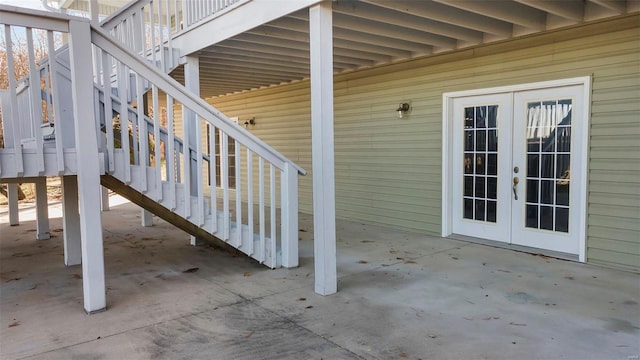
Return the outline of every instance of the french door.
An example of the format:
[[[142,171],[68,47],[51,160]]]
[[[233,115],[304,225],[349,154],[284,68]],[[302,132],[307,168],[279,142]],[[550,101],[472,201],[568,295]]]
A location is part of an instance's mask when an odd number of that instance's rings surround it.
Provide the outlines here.
[[[452,127],[452,229],[453,233],[573,254],[580,253],[581,217],[584,181],[575,181],[576,174],[582,174],[583,160],[577,149],[582,149],[586,120],[583,111],[583,85],[577,85],[535,90],[511,92],[453,98]]]

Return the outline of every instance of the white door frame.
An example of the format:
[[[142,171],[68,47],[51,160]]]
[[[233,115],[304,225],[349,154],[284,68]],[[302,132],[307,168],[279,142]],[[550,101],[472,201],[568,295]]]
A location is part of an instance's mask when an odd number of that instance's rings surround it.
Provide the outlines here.
[[[453,111],[453,98],[532,90],[577,85],[583,85],[583,112],[586,122],[583,134],[585,137],[581,147],[575,150],[581,161],[584,165],[580,174],[576,176],[574,181],[584,190],[580,193],[583,209],[577,209],[581,225],[579,235],[579,249],[578,258],[581,263],[586,261],[587,201],[587,192],[588,160],[591,96],[591,76],[514,85],[444,93],[442,105],[442,151],[442,237],[451,236],[453,230],[452,219],[453,190],[452,188],[453,170],[450,164],[453,158],[453,142],[451,137],[453,133],[453,125],[452,121]]]

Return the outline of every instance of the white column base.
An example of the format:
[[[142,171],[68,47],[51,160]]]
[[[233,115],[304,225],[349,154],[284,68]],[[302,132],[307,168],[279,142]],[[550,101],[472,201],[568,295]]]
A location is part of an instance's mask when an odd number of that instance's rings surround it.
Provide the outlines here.
[[[9,216],[9,222],[10,226],[15,226],[19,225],[19,216],[18,193],[18,184],[14,183],[9,183],[7,187],[8,198]]]
[[[36,192],[36,238],[39,240],[45,240],[50,239],[48,212],[48,205],[47,192],[46,179],[42,180],[38,180],[35,184]]]
[[[78,205],[78,188],[77,177],[73,176],[62,176],[63,214],[63,226],[64,248],[64,262],[66,266],[79,265],[82,261],[81,240],[80,221],[80,217]]]
[[[141,225],[144,227],[149,227],[153,226],[153,214],[150,212],[144,209],[141,209]]]
[[[110,209],[109,199],[108,188],[104,187],[101,187],[101,209],[104,213],[104,211],[109,211]]]

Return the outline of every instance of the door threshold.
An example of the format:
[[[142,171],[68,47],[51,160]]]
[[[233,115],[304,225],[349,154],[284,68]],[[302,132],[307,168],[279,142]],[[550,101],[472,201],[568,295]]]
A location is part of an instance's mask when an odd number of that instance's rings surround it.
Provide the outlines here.
[[[484,239],[465,235],[453,234],[446,238],[468,242],[500,248],[512,250],[536,255],[540,255],[564,260],[580,262],[577,254],[573,254],[537,248],[520,245],[510,244],[498,241]]]

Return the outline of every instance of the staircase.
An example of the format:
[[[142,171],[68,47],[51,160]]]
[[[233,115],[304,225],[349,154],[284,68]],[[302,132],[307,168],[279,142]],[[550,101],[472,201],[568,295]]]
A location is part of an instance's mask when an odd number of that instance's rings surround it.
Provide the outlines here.
[[[0,5],[0,23],[4,25],[8,64],[12,68],[11,38],[23,33],[28,37],[35,31],[46,33],[48,57],[36,62],[32,43],[28,43],[30,76],[18,80],[9,70],[9,88],[0,93],[5,147],[0,150],[0,182],[14,182],[30,178],[77,175],[80,184],[91,162],[97,162],[101,184],[194,236],[236,249],[271,268],[298,266],[298,219],[297,176],[306,174],[302,169],[167,75],[179,63],[168,38],[152,36],[152,46],[145,46],[141,12],[150,2],[141,1],[142,7],[133,7],[108,19],[99,27],[79,18],[21,9]],[[70,39],[70,46],[57,46],[55,38],[65,32]],[[93,90],[92,94],[82,93],[81,87]],[[80,53],[91,54],[90,59],[81,57]],[[86,159],[91,154],[97,154],[97,159]]]

